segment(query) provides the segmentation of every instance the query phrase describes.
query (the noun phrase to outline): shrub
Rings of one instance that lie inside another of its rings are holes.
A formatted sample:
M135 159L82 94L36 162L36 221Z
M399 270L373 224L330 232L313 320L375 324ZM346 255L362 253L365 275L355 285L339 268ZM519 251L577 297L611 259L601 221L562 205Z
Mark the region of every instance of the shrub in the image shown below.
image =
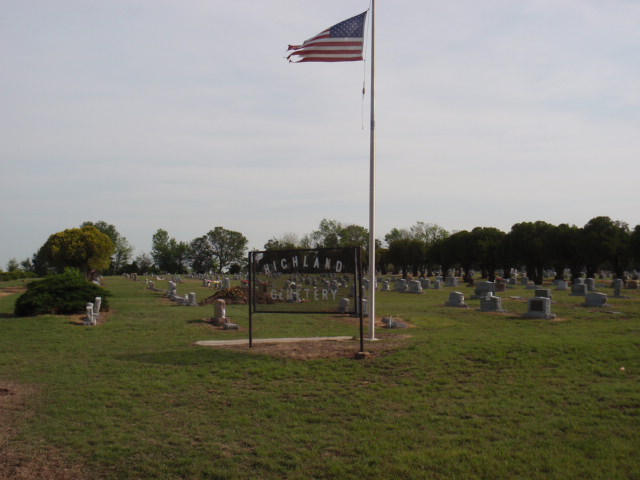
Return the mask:
M95 297L102 297L101 310L109 310L107 297L112 295L106 290L86 280L78 270L69 270L62 274L52 276L39 281L34 281L27 285L27 291L16 300L14 311L16 316L33 316L43 314L68 314L83 313L86 308L86 303L95 301Z

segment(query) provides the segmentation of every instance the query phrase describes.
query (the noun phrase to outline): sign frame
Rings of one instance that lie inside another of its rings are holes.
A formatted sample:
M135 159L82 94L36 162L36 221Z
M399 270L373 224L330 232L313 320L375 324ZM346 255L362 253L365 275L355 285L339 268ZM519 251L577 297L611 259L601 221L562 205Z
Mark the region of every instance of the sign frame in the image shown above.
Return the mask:
M341 273L353 275L354 283L354 308L343 314L359 314L360 346L360 351L364 351L363 316L363 294L362 249L359 245L355 247L294 249L278 250L254 251L248 253L249 323L249 347L253 348L253 314L329 314L336 315L342 313L337 311L317 310L273 309L260 309L257 301L256 288L256 282L260 276L272 274L315 274L328 275Z

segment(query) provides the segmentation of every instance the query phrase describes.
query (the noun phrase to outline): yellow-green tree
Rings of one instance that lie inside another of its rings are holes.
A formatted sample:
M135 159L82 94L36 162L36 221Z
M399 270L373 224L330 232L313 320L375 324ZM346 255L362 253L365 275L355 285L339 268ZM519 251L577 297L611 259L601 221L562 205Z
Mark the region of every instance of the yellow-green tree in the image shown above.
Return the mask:
M94 272L105 271L110 266L111 256L114 252L115 246L111 238L92 225L87 225L80 228L68 229L51 235L47 241L38 252L38 257L61 273L66 268L76 268L90 278Z

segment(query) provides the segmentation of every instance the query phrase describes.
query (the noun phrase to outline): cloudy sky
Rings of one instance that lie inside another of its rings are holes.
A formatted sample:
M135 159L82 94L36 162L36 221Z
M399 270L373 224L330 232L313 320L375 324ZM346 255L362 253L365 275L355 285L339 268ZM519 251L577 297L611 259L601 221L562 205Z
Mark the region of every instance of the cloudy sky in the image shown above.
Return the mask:
M368 226L369 150L369 100L361 94L363 82L369 87L369 62L288 64L285 48L369 8L368 0L276 0L264 1L172 0L0 0L0 230L0 268L12 257L22 260L32 255L53 233L99 219L115 225L139 253L150 251L152 235L161 227L178 240L189 241L218 226L244 233L251 247L261 248L269 238L291 232L301 235L311 232L325 218ZM453 231L491 225L507 232L514 223L534 220L582 225L595 216L605 215L633 226L640 223L638 200L640 174L640 3L636 0L378 0L376 37L377 203L377 237L423 220Z

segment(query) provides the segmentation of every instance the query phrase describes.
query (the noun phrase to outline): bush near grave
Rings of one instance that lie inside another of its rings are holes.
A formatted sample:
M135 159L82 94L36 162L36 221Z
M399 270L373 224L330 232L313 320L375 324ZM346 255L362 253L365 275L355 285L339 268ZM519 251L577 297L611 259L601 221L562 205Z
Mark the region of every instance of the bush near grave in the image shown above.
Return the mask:
M48 314L60 314L65 315L85 312L87 302L93 302L96 297L102 297L101 311L109 311L107 297L111 295L108 291L90 282L77 270L67 270L65 273L51 276L41 280L32 282L27 285L27 291L16 300L14 310L15 315L21 317Z

